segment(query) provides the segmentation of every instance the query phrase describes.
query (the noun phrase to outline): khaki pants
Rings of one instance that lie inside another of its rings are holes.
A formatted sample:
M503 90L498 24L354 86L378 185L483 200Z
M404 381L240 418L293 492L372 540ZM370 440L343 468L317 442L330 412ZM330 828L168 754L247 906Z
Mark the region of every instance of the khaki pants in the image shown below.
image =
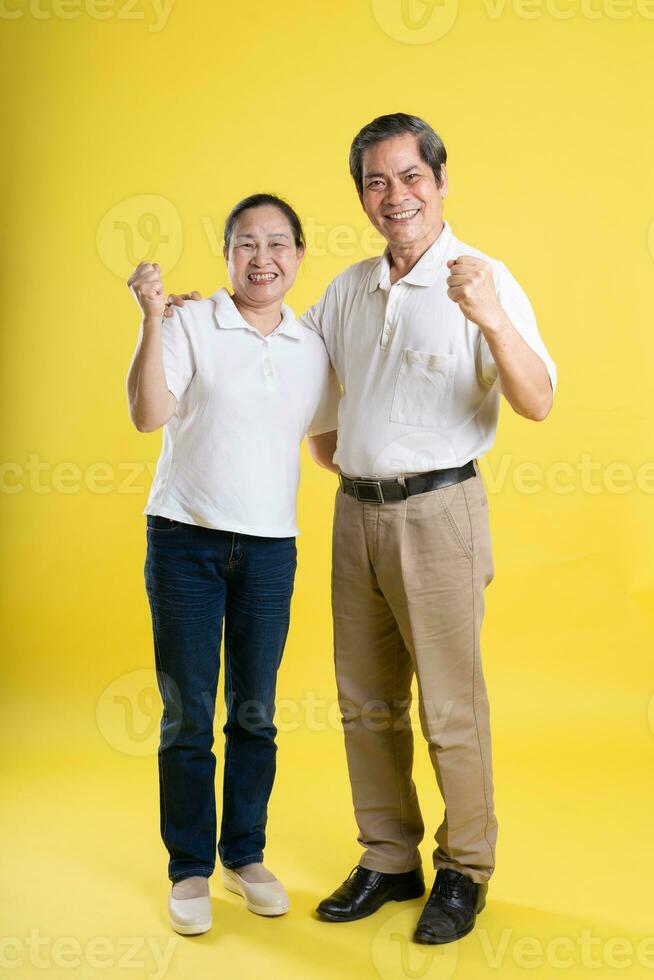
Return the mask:
M476 476L451 486L383 504L362 503L338 490L334 515L332 591L337 686L345 733L345 746L360 844L365 848L360 864L368 869L391 873L406 872L422 864L418 849L425 830L412 777L413 739L409 717L412 677L416 673L421 727L445 806L445 816L435 835L434 867L461 870L476 882L486 881L494 871L497 824L494 814L489 709L480 656L480 632L484 609L484 590L494 576L486 494L476 461Z

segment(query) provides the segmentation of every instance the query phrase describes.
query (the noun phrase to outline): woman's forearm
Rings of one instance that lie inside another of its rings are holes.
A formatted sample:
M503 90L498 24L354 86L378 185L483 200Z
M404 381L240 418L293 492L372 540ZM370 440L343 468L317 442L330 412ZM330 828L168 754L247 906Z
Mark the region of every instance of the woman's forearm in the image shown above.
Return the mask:
M333 430L316 436L308 436L307 441L310 454L316 463L334 473L339 474L339 466L333 462L333 458L337 445L337 430Z
M177 400L167 386L163 363L161 332L161 318L145 316L142 321L134 354L127 378L127 393L130 417L137 430L144 432L154 431L167 422L176 410Z

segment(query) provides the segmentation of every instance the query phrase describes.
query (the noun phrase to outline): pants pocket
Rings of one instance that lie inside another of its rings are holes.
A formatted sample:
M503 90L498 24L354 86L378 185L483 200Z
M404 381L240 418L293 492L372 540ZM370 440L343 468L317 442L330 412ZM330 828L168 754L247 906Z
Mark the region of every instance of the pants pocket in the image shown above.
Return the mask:
M158 532L163 531L171 531L175 530L181 526L182 522L159 515L152 515L148 514L146 517L147 530L154 530Z
M444 514L452 532L462 552L467 559L472 560L474 546L472 528L466 498L460 482L450 487L444 488L439 488L435 491L440 500ZM464 531L467 526L468 532Z

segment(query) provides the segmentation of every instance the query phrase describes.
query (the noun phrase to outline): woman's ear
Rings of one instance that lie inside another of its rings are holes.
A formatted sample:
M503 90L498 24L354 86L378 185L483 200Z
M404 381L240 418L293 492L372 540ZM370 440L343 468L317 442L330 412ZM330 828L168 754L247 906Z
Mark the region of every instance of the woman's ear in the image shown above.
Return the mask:
M226 244L223 247L223 256L226 262L228 261L228 256L229 252L228 247Z

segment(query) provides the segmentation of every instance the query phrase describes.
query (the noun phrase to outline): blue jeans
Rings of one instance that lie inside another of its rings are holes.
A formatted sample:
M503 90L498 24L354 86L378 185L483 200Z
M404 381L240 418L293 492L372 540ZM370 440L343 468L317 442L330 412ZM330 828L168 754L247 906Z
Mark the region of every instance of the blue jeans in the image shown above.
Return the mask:
M275 777L276 753L274 716L276 679L288 631L291 598L297 561L295 538L258 537L202 527L147 514L147 551L144 574L152 617L157 680L163 703L158 755L161 835L169 854L168 877L173 882L195 875L209 877L215 869L216 853L215 755L212 751L215 703L219 671L221 636L224 622L226 724L222 821L218 850L222 864L232 869L263 860L268 802Z

